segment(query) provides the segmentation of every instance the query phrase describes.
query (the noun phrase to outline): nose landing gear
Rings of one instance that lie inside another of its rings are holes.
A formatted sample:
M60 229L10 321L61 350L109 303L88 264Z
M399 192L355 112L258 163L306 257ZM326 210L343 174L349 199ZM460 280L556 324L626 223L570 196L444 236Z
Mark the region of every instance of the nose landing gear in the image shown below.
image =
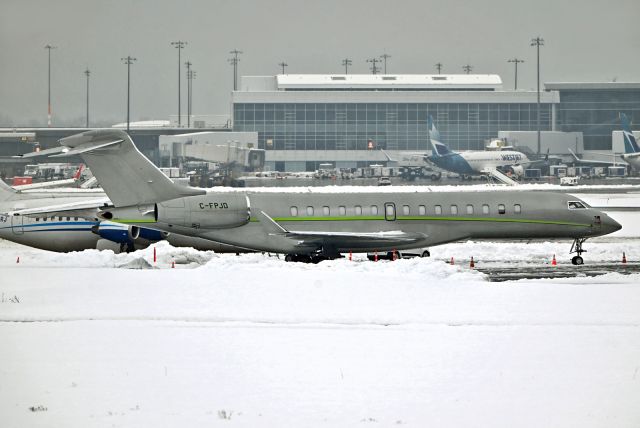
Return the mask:
M587 251L582 248L582 244L586 241L587 238L575 238L570 251L570 254L577 253L577 255L573 257L571 261L573 265L580 265L585 264L581 254Z

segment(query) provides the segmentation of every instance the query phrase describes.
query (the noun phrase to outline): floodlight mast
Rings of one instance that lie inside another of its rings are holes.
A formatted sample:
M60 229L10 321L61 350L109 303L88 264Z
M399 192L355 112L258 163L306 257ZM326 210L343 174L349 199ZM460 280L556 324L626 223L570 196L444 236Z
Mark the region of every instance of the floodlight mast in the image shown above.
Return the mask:
M130 129L130 67L137 59L130 56L125 57L127 58L121 58L122 62L127 65L127 133Z
M540 117L540 46L544 46L544 41L541 37L537 37L531 40L531 46L536 46L537 52L537 116L537 153L539 157L541 153L541 140Z
M514 90L517 90L518 74L518 65L519 63L523 63L526 61L517 58L513 58L508 60L509 63L514 63L515 67L515 77Z
M345 74L348 74L348 68L351 64L352 66L352 60L349 58L344 58L341 63L345 68Z
M51 95L51 50L57 48L57 47L47 44L44 48L48 50L48 120L47 122L49 128L52 124L52 118Z
M233 49L233 50L229 52L233 55L233 57L228 59L228 61L233 67L233 87L234 91L237 91L237 74L238 64L240 60L238 56L239 55L243 53L244 52L237 50L239 49Z
M171 45L178 49L178 127L182 126L181 125L181 51L188 42L182 41L171 42Z

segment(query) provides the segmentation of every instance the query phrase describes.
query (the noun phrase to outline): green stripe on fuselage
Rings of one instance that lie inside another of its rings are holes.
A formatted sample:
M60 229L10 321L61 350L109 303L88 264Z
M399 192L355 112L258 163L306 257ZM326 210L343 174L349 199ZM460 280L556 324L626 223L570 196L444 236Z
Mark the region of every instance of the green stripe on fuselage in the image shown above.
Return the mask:
M395 221L443 221L486 222L509 223L544 224L555 225L561 225L581 227L590 227L590 224L559 221L543 220L525 219L482 217L453 217L419 216L398 216ZM310 221L314 222L321 221L385 221L385 216L343 216L339 217L276 217L272 219L277 222L299 222ZM256 218L251 221L258 221Z

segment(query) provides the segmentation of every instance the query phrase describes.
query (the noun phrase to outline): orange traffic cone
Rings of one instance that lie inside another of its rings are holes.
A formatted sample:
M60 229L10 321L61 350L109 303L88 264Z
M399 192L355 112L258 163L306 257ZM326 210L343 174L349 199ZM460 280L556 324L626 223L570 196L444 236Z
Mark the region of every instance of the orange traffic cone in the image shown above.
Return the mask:
M472 255L470 262L470 267L472 270L475 266L474 260Z
M374 253L374 261L377 262L378 260L378 256L377 249Z
M349 251L349 261L352 261L352 251Z
M172 265L171 268L175 268L175 261L172 261Z
M454 257L452 256L450 260L450 264L452 265L456 264L454 262Z
M627 263L626 256L625 252L623 252L622 263L625 264Z
M554 253L551 263L552 266L556 266L557 264L556 258Z
M153 260L155 264L157 260L156 253L156 248L154 245L153 252Z

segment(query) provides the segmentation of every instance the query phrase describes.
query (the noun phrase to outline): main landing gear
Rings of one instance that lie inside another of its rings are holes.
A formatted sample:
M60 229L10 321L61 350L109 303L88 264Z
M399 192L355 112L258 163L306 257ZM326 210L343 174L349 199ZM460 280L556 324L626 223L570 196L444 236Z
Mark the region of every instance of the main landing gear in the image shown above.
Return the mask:
M575 238L569 254L576 253L578 254L572 258L571 261L573 265L580 265L584 264L584 260L581 256L582 253L587 251L582 248L582 244L586 241L587 238Z

